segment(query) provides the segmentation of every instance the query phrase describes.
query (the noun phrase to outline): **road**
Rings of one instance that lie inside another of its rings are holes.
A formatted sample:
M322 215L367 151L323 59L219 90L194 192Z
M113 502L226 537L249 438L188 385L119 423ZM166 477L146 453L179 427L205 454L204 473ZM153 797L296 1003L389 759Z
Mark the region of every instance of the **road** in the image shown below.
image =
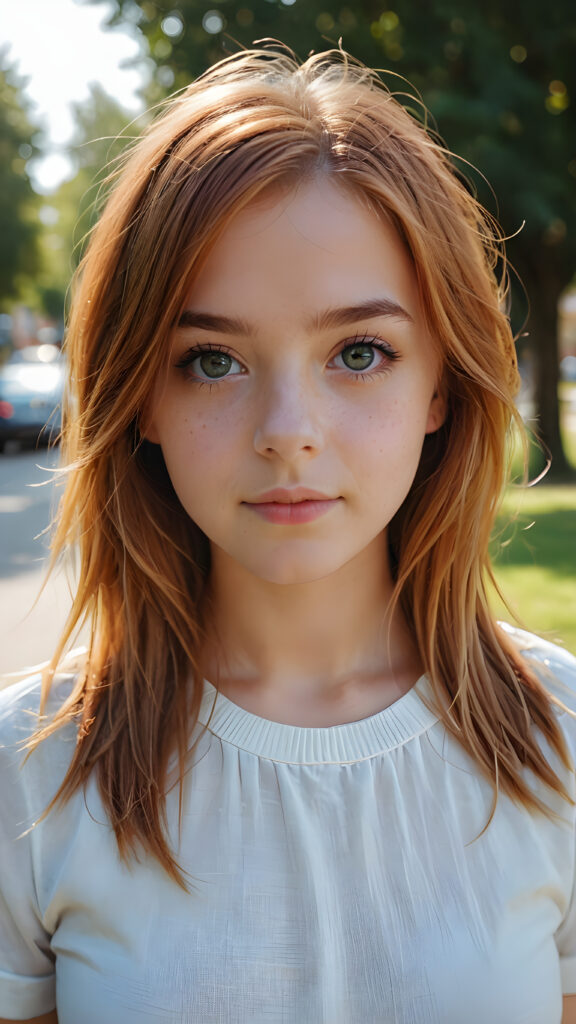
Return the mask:
M71 603L68 587L63 572L49 580L43 593L37 597L45 577L48 551L48 536L39 536L48 528L58 495L53 480L53 473L58 461L58 452L36 451L20 451L16 449L0 455L0 673L19 671L49 658Z

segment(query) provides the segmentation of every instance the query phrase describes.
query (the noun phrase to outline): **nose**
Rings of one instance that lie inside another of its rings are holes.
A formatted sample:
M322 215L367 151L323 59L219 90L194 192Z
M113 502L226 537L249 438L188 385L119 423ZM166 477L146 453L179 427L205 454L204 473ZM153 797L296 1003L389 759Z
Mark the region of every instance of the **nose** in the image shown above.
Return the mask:
M257 402L257 412L254 436L254 447L257 452L267 457L278 457L284 461L290 461L302 455L310 457L316 455L324 446L324 433L321 422L322 416L320 396L312 385L302 380L290 380L284 379L281 383L263 382L261 393Z

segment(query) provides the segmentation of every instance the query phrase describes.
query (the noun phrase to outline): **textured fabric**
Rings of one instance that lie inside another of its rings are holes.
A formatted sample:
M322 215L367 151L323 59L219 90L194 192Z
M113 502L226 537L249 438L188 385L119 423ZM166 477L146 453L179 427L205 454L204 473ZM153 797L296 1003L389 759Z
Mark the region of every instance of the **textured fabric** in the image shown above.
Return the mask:
M0 1016L22 1020L58 1006L59 1024L136 1024L170 1022L202 1024L460 1024L560 1024L562 991L576 994L576 902L572 899L575 859L574 810L558 798L552 802L563 823L526 813L501 796L490 828L483 832L491 808L492 790L425 703L430 691L425 677L392 706L366 720L328 728L300 728L269 722L241 709L206 684L201 722L210 722L199 743L185 787L182 832L177 829L178 787L167 798L173 845L192 885L188 896L148 857L122 864L94 783L30 831L63 776L76 740L71 726L49 739L24 764L16 746L32 727L29 710L37 706L39 682L36 677L0 692ZM555 694L576 706L576 660L526 633L516 635ZM576 747L576 720L558 712L573 752ZM63 676L51 700L62 701L72 681ZM573 777L561 769L573 794Z

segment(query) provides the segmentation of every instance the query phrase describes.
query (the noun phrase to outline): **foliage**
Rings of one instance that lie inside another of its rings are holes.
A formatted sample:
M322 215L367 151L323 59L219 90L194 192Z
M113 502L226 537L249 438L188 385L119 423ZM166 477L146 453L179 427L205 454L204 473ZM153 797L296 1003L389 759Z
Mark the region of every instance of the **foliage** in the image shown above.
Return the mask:
M37 294L44 311L51 316L58 310L57 320L63 317L66 293L71 276L79 262L91 229L95 222L106 192L105 181L115 162L130 140L132 128L128 127L129 113L98 84L91 84L89 100L72 104L75 126L69 152L74 168L73 174L46 200L41 210L45 225L41 238L42 265L38 278Z
M125 148L129 140L129 129L125 131L130 118L125 109L98 84L91 84L89 101L73 104L75 128L69 153L75 166L75 175L62 185L54 201L62 211L64 225L73 243L72 266L77 266L87 238L98 217L106 193L105 180L114 167L116 159Z
M22 275L34 273L38 265L37 236L38 231L35 219L35 211L38 201L32 189L26 168L28 160L37 152L35 141L38 129L29 121L27 105L22 95L23 84L8 60L6 50L0 50L0 304L4 305L17 296Z
M576 486L552 487L540 484L534 488L509 490L499 520L493 547L497 579L514 613L531 629L539 631L553 641L565 643L568 649L576 655L576 621L574 617L574 579L576 572L576 548L573 541L576 528ZM494 606L498 616L510 621L510 613L495 597Z
M481 171L477 173L461 163L483 202L496 214L510 237L509 254L529 296L530 307L520 287L514 286L517 310L512 324L519 330L528 317L528 329L538 368L538 399L541 435L554 457L553 470L566 471L558 420L557 301L576 270L576 27L572 0L553 0L544 7L535 0L485 0L481 5L475 0L351 0L347 4L341 0L108 0L111 23L128 22L137 27L156 72L146 98L153 102L172 89L183 86L223 54L268 36L279 38L303 58L311 49L324 50L341 42L358 60L408 78L430 109L448 146ZM401 78L391 79L394 91L412 91Z

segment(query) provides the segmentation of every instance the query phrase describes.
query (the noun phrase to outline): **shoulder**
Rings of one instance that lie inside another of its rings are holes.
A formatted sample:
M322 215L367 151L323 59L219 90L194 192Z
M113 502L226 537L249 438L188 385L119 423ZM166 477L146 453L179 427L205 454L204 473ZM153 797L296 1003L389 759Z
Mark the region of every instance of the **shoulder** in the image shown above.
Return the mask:
M25 718L30 724L31 718L39 715L42 686L42 671L48 663L47 662L22 671L0 676L0 727L9 727L9 722ZM86 660L86 649L80 648L70 652L65 658L60 671L54 675L46 704L45 714L49 716L55 713L68 696Z
M564 648L529 632L501 623L501 626L517 648L539 680L550 699L551 716L557 725L565 745L563 754L546 729L536 729L535 735L543 755L574 804L570 814L571 830L575 824L573 816L576 805L576 658ZM551 789L540 777L532 782L542 802L552 810L559 820L565 822L567 811L566 798L556 788Z
M0 690L0 749L4 749L18 742L35 729L38 723L41 694L42 677L41 672L35 672L29 676L15 681L7 680Z
M6 796L6 788L12 786L23 787L32 794L50 798L64 776L74 751L77 737L77 727L73 721L65 725L41 742L28 757L27 743L40 724L46 724L71 693L77 677L75 672L62 671L54 677L51 689L41 719L40 714L42 686L42 674L38 671L23 679L4 685L0 691L0 799Z
M17 740L23 732L30 732L37 728L39 721L42 687L42 671L36 671L22 679L4 681L0 688L0 746L11 740ZM63 672L55 675L44 711L45 716L50 717L55 713L71 692L76 676L75 672Z
M506 633L529 663L549 693L570 708L576 711L576 658L564 648L559 645L543 639L537 635L504 623L499 623Z

